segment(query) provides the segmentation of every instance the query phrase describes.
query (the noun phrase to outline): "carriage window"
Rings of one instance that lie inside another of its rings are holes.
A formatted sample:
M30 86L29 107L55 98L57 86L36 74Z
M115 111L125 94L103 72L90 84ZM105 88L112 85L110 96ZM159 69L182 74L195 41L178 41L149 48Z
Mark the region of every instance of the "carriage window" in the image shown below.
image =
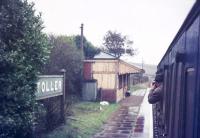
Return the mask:
M189 68L188 67L187 72L194 72L196 70L193 68Z

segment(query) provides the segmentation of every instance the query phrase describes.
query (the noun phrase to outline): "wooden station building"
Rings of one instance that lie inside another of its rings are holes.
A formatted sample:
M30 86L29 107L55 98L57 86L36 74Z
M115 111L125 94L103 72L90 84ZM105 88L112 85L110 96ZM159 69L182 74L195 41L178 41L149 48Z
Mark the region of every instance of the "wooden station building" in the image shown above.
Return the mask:
M102 101L117 102L121 100L125 97L125 93L130 87L130 74L137 73L142 73L143 70L124 61L112 55L107 53L101 52L101 53L97 55L92 59L88 60L84 60L84 80L88 81L91 80L97 80L97 86L99 91L100 89L101 96L100 96Z

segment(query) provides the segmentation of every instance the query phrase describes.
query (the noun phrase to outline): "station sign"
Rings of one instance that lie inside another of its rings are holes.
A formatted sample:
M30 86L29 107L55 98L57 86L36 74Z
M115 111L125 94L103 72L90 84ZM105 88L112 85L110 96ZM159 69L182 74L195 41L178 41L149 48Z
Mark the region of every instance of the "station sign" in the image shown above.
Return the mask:
M38 77L40 78L39 79L37 83L37 87L36 98L37 100L44 99L57 96L62 95L63 95L63 84L64 76L62 75L42 75Z

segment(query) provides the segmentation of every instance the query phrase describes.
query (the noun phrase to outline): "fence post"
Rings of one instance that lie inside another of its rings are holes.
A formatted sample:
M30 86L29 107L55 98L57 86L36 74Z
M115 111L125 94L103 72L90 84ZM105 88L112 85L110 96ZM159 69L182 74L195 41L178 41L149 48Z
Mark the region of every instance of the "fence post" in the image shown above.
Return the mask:
M61 69L60 72L63 73L63 94L61 98L61 119L65 124L65 103L66 105L65 100L65 84L66 74L66 70L65 69Z

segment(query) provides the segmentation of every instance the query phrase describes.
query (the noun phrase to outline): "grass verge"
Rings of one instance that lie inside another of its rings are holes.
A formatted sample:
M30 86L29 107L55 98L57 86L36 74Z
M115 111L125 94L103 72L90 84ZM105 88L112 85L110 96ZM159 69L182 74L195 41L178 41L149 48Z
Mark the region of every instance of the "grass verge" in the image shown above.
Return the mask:
M72 106L73 114L73 116L68 117L66 125L64 125L55 130L50 134L49 133L48 138L89 138L96 133L99 132L102 126L111 115L114 112L118 109L119 105L115 104L111 104L107 106L103 106L101 111L100 108L100 104L96 102L80 102Z

